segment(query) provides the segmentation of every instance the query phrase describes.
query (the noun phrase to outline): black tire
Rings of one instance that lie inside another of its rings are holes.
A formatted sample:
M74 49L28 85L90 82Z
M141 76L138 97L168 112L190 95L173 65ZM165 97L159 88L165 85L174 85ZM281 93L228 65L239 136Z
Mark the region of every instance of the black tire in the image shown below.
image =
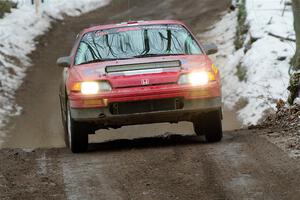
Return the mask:
M88 141L89 129L86 124L79 122L74 121L71 115L69 104L70 103L67 103L66 118L66 125L65 142L66 144L73 153L82 153L87 151L88 147Z
M67 137L67 126L66 122L67 124L66 109L65 111L64 106L62 102L64 100L60 97L59 96L60 102L60 106L61 116L62 124L64 129L65 143L67 138L66 135Z
M201 122L201 118L200 117L195 120L198 120L194 122L193 125L194 130L197 136L205 135L204 134L204 133L202 129L203 129L202 126Z
M222 117L220 111L214 111L216 112L211 112L204 115L200 117L198 117L194 123L194 130L197 135L205 135L206 141L210 143L217 142L221 141L223 137L222 126Z

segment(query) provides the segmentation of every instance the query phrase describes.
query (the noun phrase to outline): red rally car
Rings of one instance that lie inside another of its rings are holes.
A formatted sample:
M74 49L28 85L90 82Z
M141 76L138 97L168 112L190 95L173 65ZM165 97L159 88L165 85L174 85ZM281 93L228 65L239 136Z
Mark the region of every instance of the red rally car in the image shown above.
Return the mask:
M63 79L60 89L60 96L62 119L65 130L65 138L67 146L75 153L86 151L88 146L88 134L94 134L97 129L119 128L128 125L170 122L175 123L182 121L188 121L194 123L194 130L197 135L204 135L208 142L216 142L222 140L222 127L221 123L222 117L221 88L219 71L206 54L217 53L217 47L212 44L202 46L184 24L178 21L163 20L161 21L138 21L110 25L96 26L83 30L78 36L69 57L58 58L57 65L64 67Z

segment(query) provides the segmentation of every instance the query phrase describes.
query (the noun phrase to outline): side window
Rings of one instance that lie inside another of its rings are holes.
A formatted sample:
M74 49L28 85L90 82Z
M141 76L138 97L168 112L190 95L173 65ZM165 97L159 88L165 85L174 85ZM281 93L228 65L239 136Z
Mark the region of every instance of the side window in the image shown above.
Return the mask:
M87 55L90 54L88 50L88 48L86 44L81 42L77 51L75 59L75 63L76 65L84 62L88 60L90 56L91 59L91 55Z

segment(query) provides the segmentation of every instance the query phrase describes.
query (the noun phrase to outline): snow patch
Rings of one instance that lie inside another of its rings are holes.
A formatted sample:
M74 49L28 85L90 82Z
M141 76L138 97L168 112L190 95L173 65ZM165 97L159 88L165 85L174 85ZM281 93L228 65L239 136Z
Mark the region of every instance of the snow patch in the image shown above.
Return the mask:
M267 111L276 107L276 100L281 99L286 100L288 96L287 88L289 84L289 76L288 72L290 66L289 62L295 52L295 43L287 40L281 40L270 35L270 33L285 38L295 39L295 35L293 27L293 17L291 7L285 7L285 1L279 0L247 0L246 6L248 14L247 19L249 26L249 32L247 36L246 43L250 41L251 38L255 40L249 49L243 48L235 52L234 44L237 22L237 15L236 11L228 14L223 17L221 21L216 24L212 30L204 34L204 37L211 36L209 40L218 44L219 48L219 52L216 56L216 63L219 67L222 75L223 93L223 101L228 108L237 110L239 119L243 122L244 125L257 124ZM239 80L237 73L237 66L244 70L246 75L244 80ZM238 104L243 100L242 106Z
M111 0L45 0L45 3L41 7L40 13L36 15L35 8L31 3L31 0L13 0L18 3L18 8L13 10L2 19L0 19L0 129L2 129L7 122L9 116L19 115L22 109L14 103L14 95L16 91L20 86L28 68L30 66L31 62L27 55L35 50L36 43L35 39L38 36L42 35L51 28L51 22L55 20L62 20L64 15L73 16L78 16L84 13L91 11L108 4ZM0 133L0 147L4 136L5 136L3 129Z
M247 13L248 11L247 22L249 25L249 36L256 37L257 41L253 43L250 50L246 52L240 64L247 70L247 81L240 83L239 95L248 99L249 102L247 106L239 111L239 115L243 120L244 124L257 124L260 119L264 116L264 112L271 108L275 109L277 100L280 99L286 100L288 96L287 88L289 84L289 75L288 73L290 65L289 63L295 52L295 43L285 40L281 40L270 35L270 33L286 38L295 38L295 34L293 26L293 16L291 7L285 7L285 1L279 0L248 0L246 3Z

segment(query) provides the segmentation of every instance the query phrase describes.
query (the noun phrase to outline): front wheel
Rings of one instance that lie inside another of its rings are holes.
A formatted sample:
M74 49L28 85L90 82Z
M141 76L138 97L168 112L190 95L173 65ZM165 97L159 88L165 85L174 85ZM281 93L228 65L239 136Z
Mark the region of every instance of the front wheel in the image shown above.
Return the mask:
M222 120L220 111L214 111L216 112L211 112L206 114L202 116L197 117L193 124L194 124L194 130L197 135L205 135L206 141L210 143L217 142L221 141L223 137L222 126Z
M67 109L66 118L67 116L66 124L66 128L67 126L65 141L66 139L66 144L70 149L73 153L79 153L86 152L88 148L88 134L89 136L88 130L85 124L78 122L77 122L73 120L71 115L69 103L68 102Z

